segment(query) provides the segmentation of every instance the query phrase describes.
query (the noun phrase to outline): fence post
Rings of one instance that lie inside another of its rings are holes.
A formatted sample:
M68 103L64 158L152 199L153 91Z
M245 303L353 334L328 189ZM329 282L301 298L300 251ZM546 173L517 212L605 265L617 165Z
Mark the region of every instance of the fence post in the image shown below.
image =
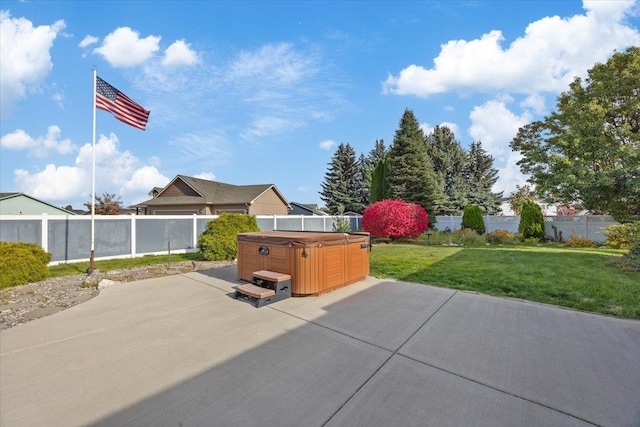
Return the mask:
M48 252L48 215L45 213L42 214L41 231L41 245L42 249L46 252Z
M192 244L193 242L193 248L195 249L197 246L198 235L197 234L197 214L193 214L193 239Z
M585 221L585 237L586 239L590 239L589 232L589 224L588 215L584 215Z
M136 239L137 235L136 230L136 216L138 215L131 215L131 257L135 257L137 248L136 247L137 244Z

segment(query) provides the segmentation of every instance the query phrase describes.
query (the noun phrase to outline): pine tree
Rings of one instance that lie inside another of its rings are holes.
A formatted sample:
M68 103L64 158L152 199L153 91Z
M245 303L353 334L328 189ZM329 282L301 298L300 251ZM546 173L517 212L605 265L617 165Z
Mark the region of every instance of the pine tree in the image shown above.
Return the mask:
M385 146L384 139L379 139L381 140L376 140L374 149L370 151L367 157L367 165L372 171L379 161L384 159L388 151Z
M356 159L356 153L351 145L341 143L338 148L331 161L323 183L321 184L322 190L320 193L321 199L324 201L329 212L334 215L338 213L339 206L343 206L345 211L350 211L360 213L363 211L364 207L362 190L364 173L361 165Z
M434 207L441 203L444 196L442 187L438 185L437 180L432 163L426 153L424 142L424 135L412 111L406 108L401 120L388 154L388 168L389 198L399 199L409 203L416 203L423 207L429 215L430 226L435 222Z
M357 195L357 199L353 206L353 212L363 213L364 209L369 203L371 184L371 179L367 170L367 161L365 155L361 154L357 163L357 171L354 177L354 189Z
M494 215L501 211L500 202L504 192L495 193L491 191L498 178L498 171L493 168L494 158L483 149L481 141L471 143L468 156L468 160L465 172L468 188L467 198L470 204L475 204L479 206L485 215Z
M446 126L436 126L431 134L425 136L425 142L427 153L433 164L438 181L443 184L445 197L442 204L434 206L435 211L441 215L459 215L468 203L467 196L469 192L468 187L468 183L464 175L464 171L467 160L467 154L456 139L454 133Z

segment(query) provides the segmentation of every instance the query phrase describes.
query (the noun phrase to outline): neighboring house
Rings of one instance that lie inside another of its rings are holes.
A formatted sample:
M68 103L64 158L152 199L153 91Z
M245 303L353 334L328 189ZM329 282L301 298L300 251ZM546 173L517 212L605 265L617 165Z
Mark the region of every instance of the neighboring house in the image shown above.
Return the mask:
M540 201L535 201L541 208L543 216L554 216L558 215L557 208L556 204L550 204L544 203ZM508 216L513 216L517 214L511 209L510 201L510 197L502 197L500 206L501 210L499 215Z
M39 215L43 214L56 215L75 215L75 213L53 205L23 193L17 192L9 192L7 193L0 193L0 215Z
M167 186L159 190L155 187L150 194L156 194L152 199L132 206L138 214L157 215L177 215L182 214L217 215L223 213L235 213L257 215L286 215L291 207L287 201L274 184L243 185L239 186L207 180L181 175L177 175Z
M327 216L327 213L319 209L317 204L304 204L296 202L290 202L291 210L289 211L289 215L308 215L323 216Z

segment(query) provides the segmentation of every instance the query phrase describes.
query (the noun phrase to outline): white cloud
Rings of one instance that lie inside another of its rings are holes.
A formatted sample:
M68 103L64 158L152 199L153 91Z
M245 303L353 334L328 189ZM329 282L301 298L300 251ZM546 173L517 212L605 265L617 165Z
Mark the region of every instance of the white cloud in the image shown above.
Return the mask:
M196 178L203 179L211 181L215 181L216 179L216 178L215 174L208 172L203 172L194 176Z
M224 135L190 133L181 135L172 139L169 143L174 151L174 158L181 162L188 163L192 168L196 165L200 165L204 170L213 166L228 163L231 156L231 151L228 147L228 141Z
M313 55L304 55L294 49L292 45L285 43L274 45L266 45L255 51L247 51L241 52L238 58L231 65L228 78L234 80L240 79L249 83L267 82L271 85L283 85L287 86L307 78L318 71L317 66L317 58Z
M510 111L504 101L493 100L474 108L470 115L472 123L469 133L475 141L481 141L484 149L494 157L494 166L499 172L499 178L494 187L494 191L505 191L505 194L515 190L515 185L521 185L527 180L520 172L519 166L515 163L521 158L520 153L511 151L509 144L516 135L519 128L525 125L531 121L531 114L526 110L519 116Z
M177 66L184 65L189 66L197 64L200 62L196 52L190 48L190 44L188 44L183 40L177 40L166 49L161 63L166 66Z
M95 148L96 164L95 172L96 180L96 194L108 193L120 196L126 206L149 198L147 193L154 187L165 185L169 182L169 178L164 175L154 166L144 165L130 151L120 151L118 138L114 133L107 136L101 134ZM42 170L33 172L22 169L14 169L14 180L18 190L45 200L57 201L67 204L80 205L91 200L91 187L93 167L92 155L93 151L92 144L88 143L81 147L73 166L49 164Z
M98 42L99 38L94 36L88 35L83 38L83 40L79 43L78 47L85 48Z
M332 149L336 144L337 143L333 140L330 139L320 142L319 146L322 150L326 150L327 151Z
M497 90L528 94L544 91L557 92L564 90L575 76L582 76L597 62L606 60L616 49L620 50L640 43L640 34L636 29L623 25L623 19L633 6L633 2L599 2L585 2L586 14L563 18L557 16L544 18L530 24L523 35L503 49L504 38L500 30L493 30L474 40L452 40L442 45L440 53L434 60L434 67L430 69L413 63L394 76L389 76L383 86L384 93L425 97L438 93L457 91L462 93L475 92L489 92Z
M49 153L53 152L61 154L68 154L77 151L77 147L72 143L70 139L60 139L61 131L59 127L55 125L48 126L47 135L34 138L21 129L18 129L13 132L3 136L0 139L0 147L5 149L14 150L27 150L32 155L39 157L46 157Z
M90 183L91 176L88 171L77 167L67 166L57 166L53 164L48 164L43 171L32 174L23 169L18 169L14 171L14 176L17 187L23 192L37 198L44 200L54 200L56 201L67 200L71 197L86 196L86 201L90 200Z
M443 122L438 125L441 127L447 127L455 134L456 140L460 141L460 137L461 133L460 127L456 124L451 122ZM428 123L423 123L419 126L423 132L425 136L433 132L435 125L432 126Z
M143 166L133 172L129 178L120 189L120 194L123 196L131 196L132 204L138 203L148 199L148 193L155 187L164 187L169 183L170 179L158 171L158 169L152 166Z
M520 103L520 108L527 109L531 110L538 115L543 115L547 110L545 104L545 98L537 94L534 94L527 97Z
M11 109L13 102L25 97L28 92L37 90L39 86L47 77L53 66L51 59L50 51L57 36L65 27L64 21L60 20L51 25L42 25L34 27L31 21L24 18L11 18L9 11L0 11L0 40L2 40L2 49L0 49L0 108L4 117Z
M239 135L244 139L251 140L258 138L264 138L272 135L281 133L285 130L292 130L303 125L303 123L293 121L285 118L267 115L254 118L247 129Z
M102 45L92 52L102 55L113 67L133 67L141 64L150 59L159 49L160 36L148 36L141 39L139 33L128 27L120 27L115 30L104 38Z

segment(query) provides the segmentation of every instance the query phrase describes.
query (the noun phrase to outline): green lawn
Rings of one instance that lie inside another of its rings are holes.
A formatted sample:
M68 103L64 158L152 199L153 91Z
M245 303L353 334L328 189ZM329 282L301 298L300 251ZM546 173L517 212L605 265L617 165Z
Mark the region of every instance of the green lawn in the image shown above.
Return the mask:
M612 267L611 258L621 256L623 251L597 249L577 249L542 246L507 246L461 247L426 246L405 244L374 245L370 255L371 275L381 278L389 278L487 294L528 300L617 316L625 318L640 319L640 272L622 271Z

